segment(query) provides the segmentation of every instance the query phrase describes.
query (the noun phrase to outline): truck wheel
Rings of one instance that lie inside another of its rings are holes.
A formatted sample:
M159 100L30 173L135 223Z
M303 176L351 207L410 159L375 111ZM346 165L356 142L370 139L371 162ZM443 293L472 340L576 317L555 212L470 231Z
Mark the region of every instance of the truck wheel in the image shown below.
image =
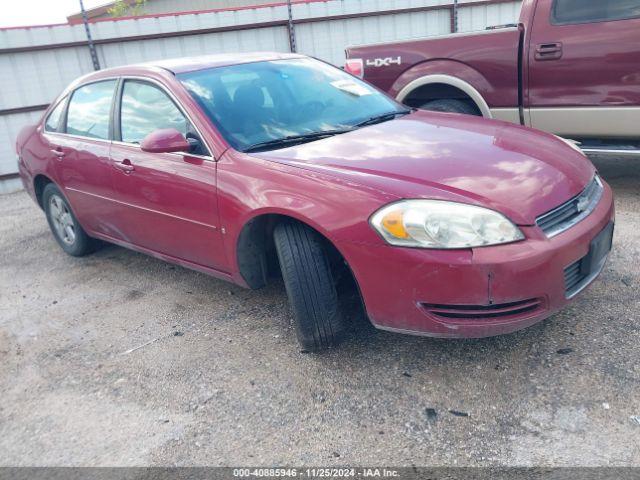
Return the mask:
M286 222L277 225L274 231L274 240L285 286L293 314L298 341L304 351L316 351L328 349L336 344L342 338L345 328L343 317L339 304L338 297L326 249L320 236L307 226L294 222Z
M56 185L50 183L44 188L42 199L48 223L56 241L65 252L70 255L79 257L94 252L98 244L98 241L89 237L80 225L73 213L66 199Z
M480 112L472 105L462 100L454 99L439 99L427 102L419 107L421 109L442 112L466 114L471 115L480 116Z

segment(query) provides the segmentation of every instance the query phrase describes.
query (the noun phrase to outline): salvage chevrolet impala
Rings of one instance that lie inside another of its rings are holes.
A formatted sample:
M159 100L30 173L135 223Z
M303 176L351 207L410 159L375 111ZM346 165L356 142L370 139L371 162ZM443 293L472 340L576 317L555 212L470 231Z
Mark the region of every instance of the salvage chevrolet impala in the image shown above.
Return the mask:
M368 318L378 329L449 338L478 337L509 333L542 320L566 305L601 272L611 247L614 216L612 192L581 151L553 135L502 122L449 113L416 111L401 105L361 80L322 62L295 54L243 54L183 59L109 69L87 75L71 84L50 107L39 124L21 131L17 143L20 172L26 189L44 211L57 243L70 255L85 256L105 240L254 289L262 287L275 275L282 275L291 306L298 338L304 350L318 350L335 345L346 329L344 293L350 284L360 297Z

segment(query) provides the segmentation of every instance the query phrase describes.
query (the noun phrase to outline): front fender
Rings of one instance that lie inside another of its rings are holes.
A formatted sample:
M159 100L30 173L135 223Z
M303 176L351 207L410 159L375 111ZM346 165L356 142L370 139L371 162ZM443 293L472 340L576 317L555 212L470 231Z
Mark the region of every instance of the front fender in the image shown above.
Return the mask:
M334 244L345 241L366 244L381 244L382 240L367 223L370 215L384 204L397 200L395 196L327 174L250 156L229 150L217 163L218 199L220 224L223 229L224 246L230 269L235 278L240 278L237 251L239 238L245 226L254 219L266 215L279 215L293 218L310 226Z

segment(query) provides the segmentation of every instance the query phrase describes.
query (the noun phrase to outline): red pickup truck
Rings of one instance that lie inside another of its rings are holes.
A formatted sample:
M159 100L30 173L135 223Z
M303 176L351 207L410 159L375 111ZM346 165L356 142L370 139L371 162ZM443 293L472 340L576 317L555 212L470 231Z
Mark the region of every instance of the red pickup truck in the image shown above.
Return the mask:
M579 142L585 153L640 156L640 0L523 0L519 23L472 33L456 34L403 42L352 47L347 49L345 70L368 81L407 105L430 110L464 113L513 122L547 131Z

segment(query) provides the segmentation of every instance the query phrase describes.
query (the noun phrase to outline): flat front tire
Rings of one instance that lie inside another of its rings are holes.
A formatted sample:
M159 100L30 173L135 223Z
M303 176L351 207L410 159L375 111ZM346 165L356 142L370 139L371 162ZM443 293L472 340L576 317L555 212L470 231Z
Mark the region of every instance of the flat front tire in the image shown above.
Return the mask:
M58 187L51 182L44 189L42 196L43 205L50 228L57 242L66 253L72 256L83 256L95 251L97 245L97 241L88 236L79 223L72 211L66 199Z
M276 226L274 233L274 240L285 286L293 313L296 331L299 342L304 351L318 351L327 349L333 346L342 338L345 328L343 316L339 305L338 296L324 240L317 232L302 224L294 222L285 222Z

